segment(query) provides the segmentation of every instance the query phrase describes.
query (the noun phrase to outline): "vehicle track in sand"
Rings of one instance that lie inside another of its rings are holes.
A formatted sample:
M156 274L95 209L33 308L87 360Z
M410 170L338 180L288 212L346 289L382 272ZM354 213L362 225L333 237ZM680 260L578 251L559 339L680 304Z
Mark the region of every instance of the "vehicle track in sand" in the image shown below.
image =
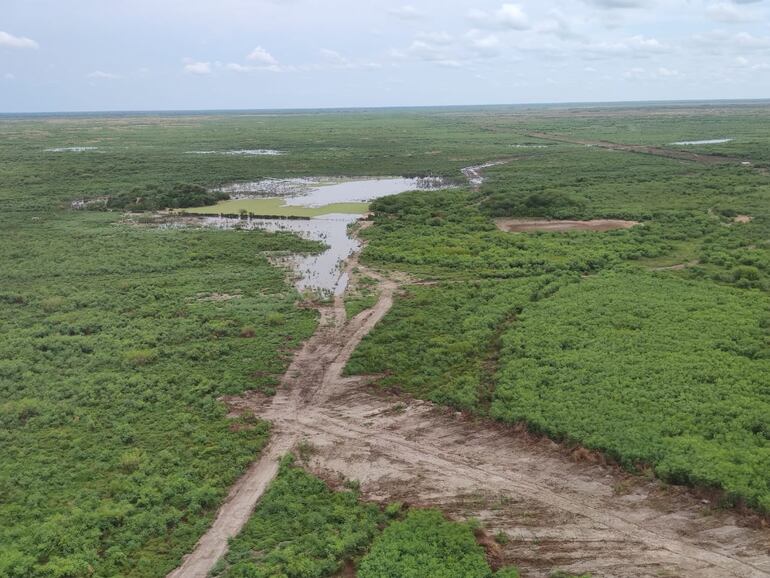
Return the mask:
M274 423L270 443L261 456L233 487L209 530L169 578L204 578L227 549L228 538L235 536L248 520L257 502L277 472L280 458L302 439L315 449L306 467L333 484L346 478L360 480L363 498L379 501L403 501L416 506L436 506L459 520L475 516L490 533L503 532L509 539L496 556L501 563L519 565L525 577L545 578L556 568L578 573L592 571L594 578L649 578L662 576L687 578L770 577L770 530L759 524L749 528L746 516L718 509L684 488L668 488L654 480L626 474L617 468L571 459L566 449L545 439L535 439L511 428L465 416L431 404L382 393L370 385L374 377L344 377L342 371L355 348L391 308L394 295L404 283L362 267L353 257L348 264L349 273L356 269L379 282L377 304L346 322L343 298L319 307L320 321L316 332L295 355L274 398L255 393L224 399L234 416L246 411Z

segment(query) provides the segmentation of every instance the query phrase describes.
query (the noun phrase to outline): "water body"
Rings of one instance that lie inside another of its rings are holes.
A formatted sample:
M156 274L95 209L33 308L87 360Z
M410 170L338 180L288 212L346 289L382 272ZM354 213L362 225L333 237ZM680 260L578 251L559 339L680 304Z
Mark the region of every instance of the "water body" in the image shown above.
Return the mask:
M204 219L204 225L222 229L259 229L275 232L291 232L303 238L323 242L328 248L319 254L294 254L279 258L278 261L292 270L295 277L295 287L301 292L308 291L325 295L340 295L345 291L348 282L347 275L343 272L345 261L349 256L360 249L360 242L348 235L348 225L358 220L358 215L331 214L306 220L270 219L246 219L210 217Z
M274 198L281 197L286 206L319 207L335 203L368 202L380 197L412 190L433 190L447 187L443 179L431 177L417 178L390 177L386 178L363 178L349 179L322 177L308 177L291 179L267 179L259 181L232 184L221 187L215 190L231 194L231 199Z
M686 141L681 141L670 143L670 145L678 145L682 146L693 145L697 145L720 144L729 142L735 139L729 138L721 138L717 139L698 140Z
M345 260L360 249L360 241L348 235L348 227L358 219L359 215L330 213L307 219L285 219L206 217L202 221L205 226L227 229L259 229L275 232L291 232L303 238L323 242L327 247L323 252L313 255L294 254L282 257L277 261L294 271L295 285L300 292L308 291L324 295L342 295L349 282L344 272ZM254 182L230 184L215 190L226 192L236 199L281 199L289 206L320 207L335 203L358 202L368 202L380 197L412 190L435 190L449 187L444 179L434 177L414 178L395 177L391 178L361 178L353 180L323 177L307 177L291 179L268 179ZM500 164L499 161L462 169L470 183L476 187L483 182L482 169Z
M45 152L85 152L98 150L98 147L90 146L75 146L73 147L61 147L51 148L45 149Z
M276 156L286 154L285 152L272 149L243 149L241 150L217 151L186 151L185 154L206 155L217 155L240 156Z

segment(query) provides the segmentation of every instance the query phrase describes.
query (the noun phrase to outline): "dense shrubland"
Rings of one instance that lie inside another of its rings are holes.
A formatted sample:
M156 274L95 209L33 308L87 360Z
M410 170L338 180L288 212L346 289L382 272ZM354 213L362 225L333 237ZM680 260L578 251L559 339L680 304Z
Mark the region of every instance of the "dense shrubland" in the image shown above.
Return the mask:
M174 209L213 205L222 200L229 199L228 193L207 190L203 186L180 183L167 187L156 185L146 185L142 187L136 187L129 191L109 196L103 206L108 209L117 209L131 211L152 211L166 209ZM91 206L98 207L103 205L96 204Z
M410 287L383 321L351 357L348 372L385 374L379 385L512 422L525 422L534 430L604 451L631 469L647 463L665 480L722 489L728 502L743 501L770 512L770 423L770 397L766 377L770 369L770 244L770 178L741 167L710 167L647 156L557 145L525 154L510 164L489 168L490 180L479 192L408 193L373 203L375 227L365 230L369 241L363 257L370 263L409 271L437 281L435 285ZM490 217L627 218L643 221L641 226L614 232L507 234L494 230ZM737 214L754 217L749 223L733 222Z
M99 212L33 219L7 214L2 217L3 243L0 259L3 278L0 290L0 437L0 575L15 578L109 576L163 576L196 541L231 484L264 445L269 429L266 423L247 419L233 423L216 397L253 388L271 388L285 368L291 352L315 327L314 313L295 307L296 294L285 284L283 272L270 266L261 252L289 248L313 251L318 246L291 236L252 232L180 231L131 228L113 224L114 217ZM277 314L281 323L268 322Z
M290 577L319 578L333 575L345 562L359 555L367 548L386 521L386 516L376 505L360 502L356 491L332 491L319 479L294 466L292 457L287 455L282 464L278 475L260 501L254 513L241 533L231 541L229 551L213 571L213 575L226 578L286 576Z
M212 574L224 578L265 578L279 576L294 578L319 578L335 575L345 563L358 566L356 575L365 578L518 578L518 572L513 567L494 573L490 568L483 549L475 539L473 523L457 523L446 520L437 510L406 510L398 503L382 506L360 501L357 489L332 491L320 480L294 465L294 458L288 455L282 462L278 476L260 501L252 517L240 534L231 541L228 553L220 560Z
M249 389L272 390L293 348L314 330L314 314L294 307L297 296L262 253L318 248L291 236L235 231L149 230L120 225L116 214L69 211L71 201L109 198L115 208L135 210L203 204L203 192L226 182L310 175L442 175L456 180L461 167L507 157L511 163L487 169L489 179L480 192L411 193L378 201L366 256L369 263L437 279L438 285L412 288L352 358L349 370L386 372L385 385L459 407L495 415L606 450L625 462L649 461L668 479L715 485L762 508L767 504L766 406L769 203L769 178L744 167L710 167L563 144L532 150L512 146L535 141L526 132L542 130L621 141L663 144L684 138L738 136L734 142L707 148L768 163L767 109L719 114L703 111L657 116L643 111L572 113L495 108L493 113L437 110L254 116L194 116L2 120L0 124L0 446L0 574L12 577L163 576L198 539L230 484L265 443L269 428L256 420L228 421L216 397ZM496 231L491 216L612 217L640 220L644 226L617 232L516 235ZM217 151L271 147L287 154L268 157L184 154L196 150ZM349 303L351 315L372 299L363 292ZM46 148L96 146L88 152L51 152ZM683 264L688 268L651 274L645 269ZM602 412L590 405L595 391L604 391ZM731 215L754 216L752 223L732 224ZM573 412L565 417L558 400L568 401ZM357 511L341 497L344 512Z

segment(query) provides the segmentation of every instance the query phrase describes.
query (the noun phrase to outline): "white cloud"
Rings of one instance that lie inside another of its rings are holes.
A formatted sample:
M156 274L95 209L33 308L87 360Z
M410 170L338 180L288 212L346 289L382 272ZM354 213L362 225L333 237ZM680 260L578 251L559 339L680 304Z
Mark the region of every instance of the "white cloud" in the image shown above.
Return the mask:
M468 18L474 22L478 27L487 28L500 28L512 30L526 30L530 28L529 20L521 5L507 3L502 5L499 9L493 12L488 12L477 9L472 9L468 14Z
M424 18L425 14L421 11L416 8L412 5L405 5L400 7L388 10L388 14L397 18L404 20L418 20Z
M634 58L644 58L654 54L662 54L672 51L671 47L655 38L651 38L640 35L636 35L631 37L616 41L609 41L595 43L591 43L584 45L584 52L586 57L596 59L619 57Z
M643 8L649 5L649 0L584 0L584 2L597 8L609 10Z
M478 55L488 57L495 56L500 53L502 45L500 38L493 34L487 34L477 30L470 30L467 34L469 48Z
M713 20L726 23L737 23L752 22L758 18L757 12L744 9L731 2L720 2L708 6L706 12L708 17Z
M211 62L188 62L184 67L185 72L192 74L199 75L207 75L212 73Z
M107 80L112 79L119 79L120 77L119 75L112 73L97 70L87 74L87 78L96 79L103 79Z
M3 76L4 79L10 81L15 79L16 78L14 74L9 72L10 73L5 73Z
M255 69L252 67L246 66L236 63L229 63L225 65L226 69L231 71L244 73L246 72L250 72Z
M278 61L267 50L260 46L257 46L247 57L248 60L253 61L265 66L278 66Z
M15 36L9 33L0 30L0 46L23 49L26 48L30 48L34 49L39 48L38 42L26 37Z

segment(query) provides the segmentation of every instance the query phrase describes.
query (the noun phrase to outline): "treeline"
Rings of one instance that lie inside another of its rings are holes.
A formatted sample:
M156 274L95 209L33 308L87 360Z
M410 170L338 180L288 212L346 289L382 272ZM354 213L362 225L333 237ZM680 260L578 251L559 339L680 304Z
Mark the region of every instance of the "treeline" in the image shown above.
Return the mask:
M109 196L103 206L109 209L118 209L132 211L148 211L168 209L175 209L213 205L220 201L228 199L230 194L209 190L199 185L179 183L170 186L152 185L146 185L142 187L135 187L129 191Z

